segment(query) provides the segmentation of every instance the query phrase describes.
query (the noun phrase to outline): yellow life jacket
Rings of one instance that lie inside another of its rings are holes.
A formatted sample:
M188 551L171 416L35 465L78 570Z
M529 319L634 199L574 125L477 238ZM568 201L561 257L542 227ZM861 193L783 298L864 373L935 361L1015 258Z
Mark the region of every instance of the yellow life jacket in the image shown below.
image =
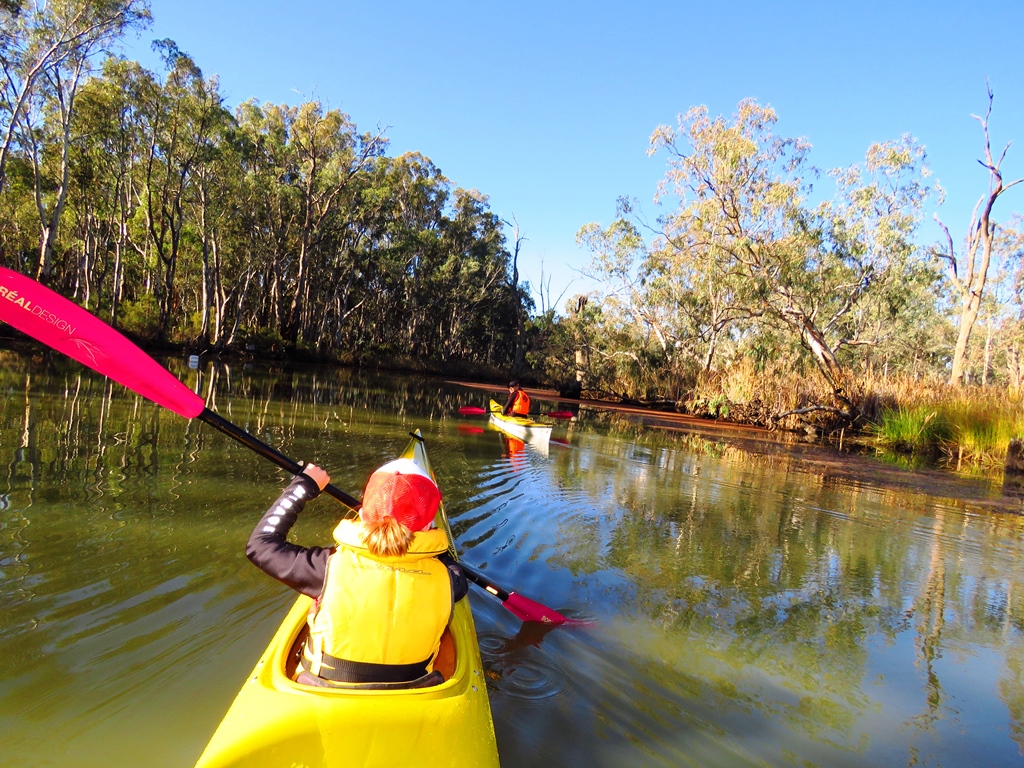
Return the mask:
M512 408L512 414L524 416L528 414L530 409L530 399L528 395L525 391L520 389L516 392L516 396Z
M328 560L324 587L308 618L310 633L304 652L304 666L313 674L332 680L360 682L411 680L431 671L442 633L450 620L454 606L451 582L446 566L435 557L448 549L447 535L439 529L416 532L407 554L399 557L373 555L362 542L364 527L359 521L346 519L340 522L334 533L338 546Z

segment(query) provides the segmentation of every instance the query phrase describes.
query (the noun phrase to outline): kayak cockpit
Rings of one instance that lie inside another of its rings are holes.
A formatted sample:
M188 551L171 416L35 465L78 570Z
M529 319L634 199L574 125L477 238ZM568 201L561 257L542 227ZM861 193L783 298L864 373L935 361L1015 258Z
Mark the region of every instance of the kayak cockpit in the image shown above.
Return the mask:
M417 681L406 685L394 684L352 684L323 682L310 683L303 679L301 664L303 649L309 634L309 625L304 623L293 640L290 651L284 660L284 677L299 684L309 684L319 687L352 690L394 690L433 687L451 679L456 669L456 656L455 643L450 624L444 631L441 638L438 653L434 660L433 669L434 674L428 675L429 680L424 684Z

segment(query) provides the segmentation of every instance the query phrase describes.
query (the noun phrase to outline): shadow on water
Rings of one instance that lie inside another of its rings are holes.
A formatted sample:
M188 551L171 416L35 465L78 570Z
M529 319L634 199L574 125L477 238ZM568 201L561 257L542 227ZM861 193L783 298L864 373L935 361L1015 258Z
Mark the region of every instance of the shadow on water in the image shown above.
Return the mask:
M560 423L545 449L508 438L457 411L478 395L434 380L353 372L208 365L198 373L173 360L174 371L228 418L286 454L326 465L339 486L357 495L368 472L403 446L410 429L424 429L462 555L498 581L588 624L554 629L522 624L481 591L471 594L503 766L809 766L1018 764L1024 739L1024 524L988 485L909 472L810 446L774 445L766 440L644 430L581 412L572 424ZM190 765L198 755L293 597L247 563L241 550L249 529L286 480L281 471L219 434L162 410L71 364L4 356L0 432L0 739L3 765ZM294 532L296 541L326 544L341 508L329 499L312 503Z

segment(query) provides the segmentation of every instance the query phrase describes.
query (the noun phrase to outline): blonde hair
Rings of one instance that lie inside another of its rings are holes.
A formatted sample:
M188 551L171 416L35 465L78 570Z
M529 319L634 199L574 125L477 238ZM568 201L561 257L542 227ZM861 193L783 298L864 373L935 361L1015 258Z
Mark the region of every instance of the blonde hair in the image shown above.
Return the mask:
M415 535L411 529L391 516L387 516L371 522L364 522L363 542L374 556L391 556L396 557L405 555Z

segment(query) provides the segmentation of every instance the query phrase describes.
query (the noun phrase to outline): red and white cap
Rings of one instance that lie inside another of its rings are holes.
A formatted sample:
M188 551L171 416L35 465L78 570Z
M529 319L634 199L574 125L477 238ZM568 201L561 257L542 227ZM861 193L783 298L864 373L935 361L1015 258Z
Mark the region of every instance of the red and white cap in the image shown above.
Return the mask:
M441 499L441 493L428 473L411 459L403 458L387 463L372 473L364 490L360 515L361 520L366 523L372 523L391 516L414 532L426 529L434 519Z

